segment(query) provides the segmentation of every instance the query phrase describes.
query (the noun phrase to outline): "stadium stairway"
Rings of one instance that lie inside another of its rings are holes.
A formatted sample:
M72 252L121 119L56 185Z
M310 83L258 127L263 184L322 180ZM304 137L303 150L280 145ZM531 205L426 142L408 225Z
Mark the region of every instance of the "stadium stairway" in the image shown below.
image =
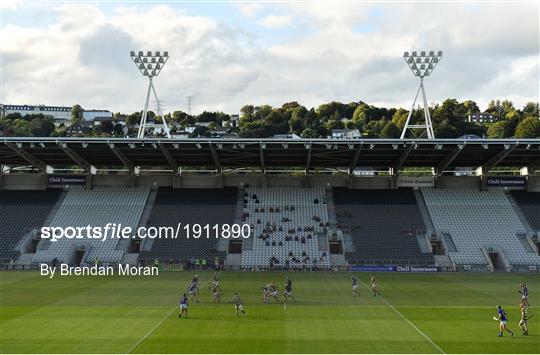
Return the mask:
M236 201L235 214L233 223L239 225L243 224L242 220L244 201L244 197L245 189L242 185L238 190ZM218 251L228 253L229 249L229 245L230 239L221 238L218 240L217 247ZM225 265L231 265L238 266L242 263L235 263L237 259L233 257L232 259L226 258ZM228 261L226 260L230 260L230 264Z
M430 236L435 232L435 228L432 221L423 196L420 190L418 189L413 189L414 194L417 202L417 204L426 228L426 234Z

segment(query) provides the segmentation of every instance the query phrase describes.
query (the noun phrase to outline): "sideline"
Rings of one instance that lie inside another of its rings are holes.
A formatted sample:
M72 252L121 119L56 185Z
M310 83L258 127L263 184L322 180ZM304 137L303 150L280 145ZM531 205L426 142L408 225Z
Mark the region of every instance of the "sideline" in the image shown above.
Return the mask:
M398 310L388 301L382 296L376 296L379 298L390 308L395 312L412 327L435 347L441 354L446 354L434 341L421 330L411 321L406 317ZM359 279L357 280L366 288L371 291L371 290L368 285ZM349 272L349 274L356 277L352 272Z
M169 319L172 314L177 310L176 306L168 313L151 329L132 346L130 348L126 353L131 353L143 342L162 325L165 321L165 320ZM211 281L214 276L215 275L220 276L218 275L222 272L220 271L217 273L212 274L212 278L204 282L201 286L202 289L205 286Z

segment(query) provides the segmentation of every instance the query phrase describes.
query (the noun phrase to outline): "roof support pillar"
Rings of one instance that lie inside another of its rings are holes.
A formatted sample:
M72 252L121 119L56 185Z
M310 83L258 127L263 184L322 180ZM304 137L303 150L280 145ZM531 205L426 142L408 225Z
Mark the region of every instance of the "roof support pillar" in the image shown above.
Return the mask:
M84 169L87 174L95 174L96 172L96 168L89 163L88 161L83 158L77 153L67 146L67 143L57 141L56 143L64 153L68 156L78 165Z
M361 143L357 145L352 159L348 169L348 173L349 175L353 174L354 170L356 167L358 163L359 158L362 150L363 144L364 143Z
M465 146L465 143L461 144L459 144L456 149L454 149L451 153L447 155L435 169L436 176L442 176L444 172L451 164L457 157L462 151Z
M509 145L511 144L505 144L504 149L497 153L478 169L477 170L477 175L484 175L486 174L504 159L509 154L517 147L517 144Z
M219 157L212 142L209 142L209 146L211 153L213 159L217 170L218 174L221 174L222 172L222 167L220 162Z
M308 150L307 155L305 171L306 176L309 172L311 168L312 149L312 144L311 143L305 145L306 149Z
M138 169L135 168L134 164L121 150L116 147L114 143L109 142L108 145L117 158L121 161L131 174L135 174L138 173Z
M42 161L26 151L20 147L16 144L11 142L5 142L6 146L8 147L19 156L26 161L31 165L37 168L44 173L52 172L52 168Z
M159 142L161 143L158 143L160 150L166 159L169 165L176 175L177 173L178 175L178 164L168 149L165 145L166 144Z
M266 173L264 157L264 151L265 147L264 143L261 142L259 145L259 149L260 165L261 171L264 176Z

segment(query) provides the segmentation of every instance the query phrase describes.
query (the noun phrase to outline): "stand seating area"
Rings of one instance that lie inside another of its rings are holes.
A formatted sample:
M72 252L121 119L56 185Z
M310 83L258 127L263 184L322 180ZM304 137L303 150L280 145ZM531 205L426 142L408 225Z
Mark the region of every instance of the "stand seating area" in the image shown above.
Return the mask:
M540 265L540 257L524 249L518 237L519 233L524 233L525 229L515 212L506 193L498 190L483 191L473 188L452 188L442 189L424 188L422 192L434 225L437 230L450 232L458 251L448 253L457 265L478 265L487 263L486 257L482 250L501 250L511 265L525 266L530 265Z
M385 264L408 263L422 265L434 265L433 255L429 253L423 253L418 243L417 234L424 233L425 227L412 189L402 188L398 190L351 190L344 188L333 189L336 208L338 227L351 235L355 252L346 252L346 258L351 263L364 263Z
M17 190L8 190L0 191L0 259L11 260L16 260L20 253L14 250L18 242L27 234L35 229L39 230L43 225L46 220L49 213L55 204L61 192L61 189L50 189L46 190L27 191Z
M206 231L199 239L188 238L183 226L197 224L203 227L207 224L211 226L225 224L232 225L234 221L238 191L236 188L211 189L177 189L161 187L158 192L146 227L172 227L176 229L179 223L181 223L178 239L157 238L153 240L151 250L140 252L140 259L146 262L152 262L156 259L167 262L172 261L176 262L189 260L195 258L212 258L216 257L224 258L224 253L218 253L216 248L218 240L210 233L211 238L206 238Z
M325 268L330 266L329 257L326 252L319 251L318 234L328 227L328 214L324 187L304 188L262 188L250 187L245 189L243 222L250 224L252 228L253 250L243 250L242 261L242 267L278 267L301 268L310 267Z

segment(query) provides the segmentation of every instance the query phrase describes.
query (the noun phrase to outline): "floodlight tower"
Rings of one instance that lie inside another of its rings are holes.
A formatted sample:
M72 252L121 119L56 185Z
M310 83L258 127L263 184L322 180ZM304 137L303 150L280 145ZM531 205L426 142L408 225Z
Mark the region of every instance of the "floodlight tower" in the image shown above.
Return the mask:
M439 50L436 54L433 50L428 52L424 51L418 52L414 51L411 53L405 52L403 56L414 76L420 78L420 82L416 94L401 135L401 139L405 138L407 130L414 129L425 129L427 138L434 139L434 133L430 114L423 81L425 77L429 76L433 71L442 58L443 52ZM423 101L425 124L409 124L420 90L422 93L422 99Z
M165 64L169 58L168 51L161 52L159 51L152 52L147 50L146 54L142 51L135 52L131 50L130 54L131 58L143 76L148 77L149 81L145 102L144 108L139 127L137 138L144 138L146 128L155 128L155 124L147 124L147 118L148 108L151 91L152 91L158 107L159 112L159 100L152 79L157 76L158 76ZM168 138L171 138L170 132L163 113L161 115L164 130Z

